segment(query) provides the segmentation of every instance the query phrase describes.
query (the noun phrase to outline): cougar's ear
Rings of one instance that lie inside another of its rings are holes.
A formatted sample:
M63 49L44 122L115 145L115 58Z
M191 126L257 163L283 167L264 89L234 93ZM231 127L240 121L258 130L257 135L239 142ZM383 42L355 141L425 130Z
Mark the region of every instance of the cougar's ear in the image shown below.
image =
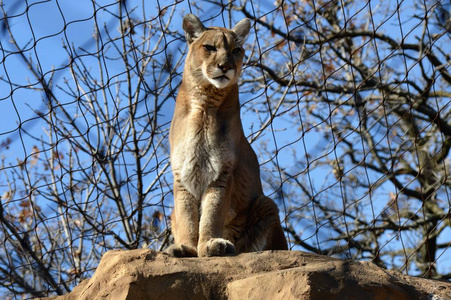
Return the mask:
M183 29L185 32L185 36L188 43L189 45L205 31L207 30L196 16L192 14L189 14L184 17L183 22Z
M237 36L237 42L242 46L243 46L246 40L249 33L251 26L251 20L246 18L242 20L235 25L232 30Z

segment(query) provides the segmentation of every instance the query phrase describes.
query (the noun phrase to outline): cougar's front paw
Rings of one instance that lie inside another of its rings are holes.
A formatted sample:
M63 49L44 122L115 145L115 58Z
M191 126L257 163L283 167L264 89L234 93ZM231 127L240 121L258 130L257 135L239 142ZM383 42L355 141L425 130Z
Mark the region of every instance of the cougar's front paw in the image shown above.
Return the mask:
M197 250L193 247L181 244L173 244L164 250L164 252L174 257L196 257L197 255Z
M235 247L230 241L220 238L212 238L206 243L200 247L199 252L199 257L204 256L220 256L233 254L236 252Z

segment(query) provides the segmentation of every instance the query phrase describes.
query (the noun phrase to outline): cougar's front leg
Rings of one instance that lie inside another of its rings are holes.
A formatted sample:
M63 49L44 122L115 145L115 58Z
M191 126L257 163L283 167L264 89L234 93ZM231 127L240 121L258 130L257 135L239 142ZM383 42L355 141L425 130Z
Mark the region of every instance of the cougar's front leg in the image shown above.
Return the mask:
M223 238L223 234L224 224L230 207L231 195L230 179L231 175L227 172L223 172L216 181L215 181L208 187L203 196L201 206L201 214L199 228L198 256L218 256L235 253L235 247L233 243Z
M174 244L168 247L164 252L176 257L193 257L197 256L197 248L199 233L199 201L184 187L180 183L180 181L175 180L174 187L174 210L171 219L171 228L174 239Z

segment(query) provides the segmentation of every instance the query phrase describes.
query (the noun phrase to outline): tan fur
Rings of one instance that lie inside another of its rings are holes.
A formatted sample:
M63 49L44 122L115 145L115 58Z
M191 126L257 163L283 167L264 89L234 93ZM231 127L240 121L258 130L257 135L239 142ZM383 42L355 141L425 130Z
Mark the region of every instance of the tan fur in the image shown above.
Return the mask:
M242 46L249 32L251 22L245 18L231 30L217 27L206 29L194 15L188 15L184 18L183 25L189 45L182 82L177 98L175 110L170 131L171 161L174 178L174 210L171 217L172 229L175 243L165 251L174 256L213 256L252 251L287 249L287 245L279 219L277 206L272 200L264 196L260 180L259 166L256 155L244 135L240 118L240 109L237 80L240 76L244 54Z

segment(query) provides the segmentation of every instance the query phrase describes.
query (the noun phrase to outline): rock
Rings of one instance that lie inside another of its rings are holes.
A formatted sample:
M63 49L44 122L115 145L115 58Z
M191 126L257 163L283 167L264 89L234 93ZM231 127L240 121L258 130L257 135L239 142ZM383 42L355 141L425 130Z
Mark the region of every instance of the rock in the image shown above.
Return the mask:
M125 299L130 300L153 299L272 299L407 299L451 299L451 283L412 277L400 273L382 269L369 262L363 262L344 260L297 251L270 251L240 254L236 256L201 258L174 258L163 253L147 250L110 251L105 254L92 278L84 281L69 294L54 298L58 300L87 299Z

